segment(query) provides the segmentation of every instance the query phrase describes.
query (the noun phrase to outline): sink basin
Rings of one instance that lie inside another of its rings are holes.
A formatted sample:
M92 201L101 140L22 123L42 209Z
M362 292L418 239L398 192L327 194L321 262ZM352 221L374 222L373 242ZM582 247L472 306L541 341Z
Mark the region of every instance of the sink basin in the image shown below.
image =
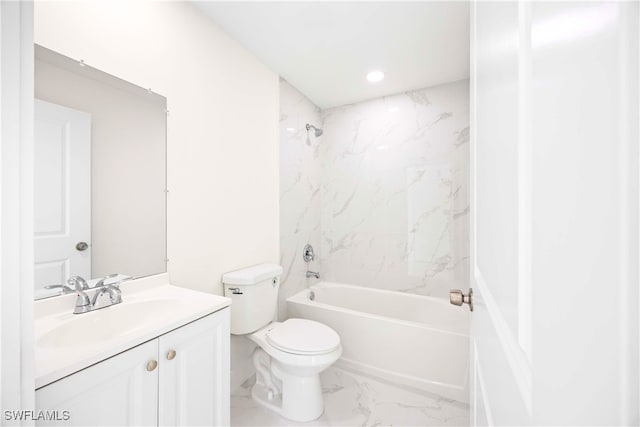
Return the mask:
M160 321L168 311L176 309L181 303L175 301L163 299L159 300L148 300L136 302L126 302L88 313L75 315L70 320L63 323L39 337L37 344L43 348L77 347L108 341L112 339L136 332Z

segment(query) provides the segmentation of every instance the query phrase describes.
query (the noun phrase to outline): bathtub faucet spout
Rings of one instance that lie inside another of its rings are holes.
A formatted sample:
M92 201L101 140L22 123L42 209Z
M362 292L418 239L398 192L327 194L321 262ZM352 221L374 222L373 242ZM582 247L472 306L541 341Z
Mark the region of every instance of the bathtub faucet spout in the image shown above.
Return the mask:
M318 272L308 271L307 270L306 275L307 278L314 277L317 279L321 278L320 277L320 273Z

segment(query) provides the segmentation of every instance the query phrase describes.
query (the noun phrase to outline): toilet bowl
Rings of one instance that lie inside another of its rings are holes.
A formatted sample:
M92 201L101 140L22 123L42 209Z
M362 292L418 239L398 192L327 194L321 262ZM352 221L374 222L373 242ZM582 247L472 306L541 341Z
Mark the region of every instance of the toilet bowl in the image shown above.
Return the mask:
M222 279L226 296L232 298L231 313L231 333L235 335L245 335L258 345L253 354L253 362L256 369L256 383L252 389L252 396L257 402L290 420L302 422L314 420L322 414L324 407L319 374L338 359L342 352L339 335L332 329L321 323L304 319L289 319L282 322L275 322L279 281L283 267L273 264L262 264L224 274Z

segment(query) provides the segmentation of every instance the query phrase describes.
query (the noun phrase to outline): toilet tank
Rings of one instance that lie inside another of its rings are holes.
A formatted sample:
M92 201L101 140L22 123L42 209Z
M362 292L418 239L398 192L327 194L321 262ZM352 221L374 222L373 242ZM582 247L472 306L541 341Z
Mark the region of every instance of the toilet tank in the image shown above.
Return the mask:
M280 277L283 270L281 266L274 264L260 264L223 274L222 279L224 290L224 295L232 299L231 312L231 334L238 335L251 333L275 320Z

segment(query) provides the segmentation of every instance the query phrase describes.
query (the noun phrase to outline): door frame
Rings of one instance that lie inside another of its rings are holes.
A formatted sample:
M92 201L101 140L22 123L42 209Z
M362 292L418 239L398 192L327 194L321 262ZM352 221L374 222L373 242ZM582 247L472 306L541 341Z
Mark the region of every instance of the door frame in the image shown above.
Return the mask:
M0 170L0 370L0 404L3 410L33 410L35 401L34 378L33 295L33 91L34 65L33 24L33 2L28 0L11 2L0 2ZM0 424L33 424L30 420L7 420L3 411Z

